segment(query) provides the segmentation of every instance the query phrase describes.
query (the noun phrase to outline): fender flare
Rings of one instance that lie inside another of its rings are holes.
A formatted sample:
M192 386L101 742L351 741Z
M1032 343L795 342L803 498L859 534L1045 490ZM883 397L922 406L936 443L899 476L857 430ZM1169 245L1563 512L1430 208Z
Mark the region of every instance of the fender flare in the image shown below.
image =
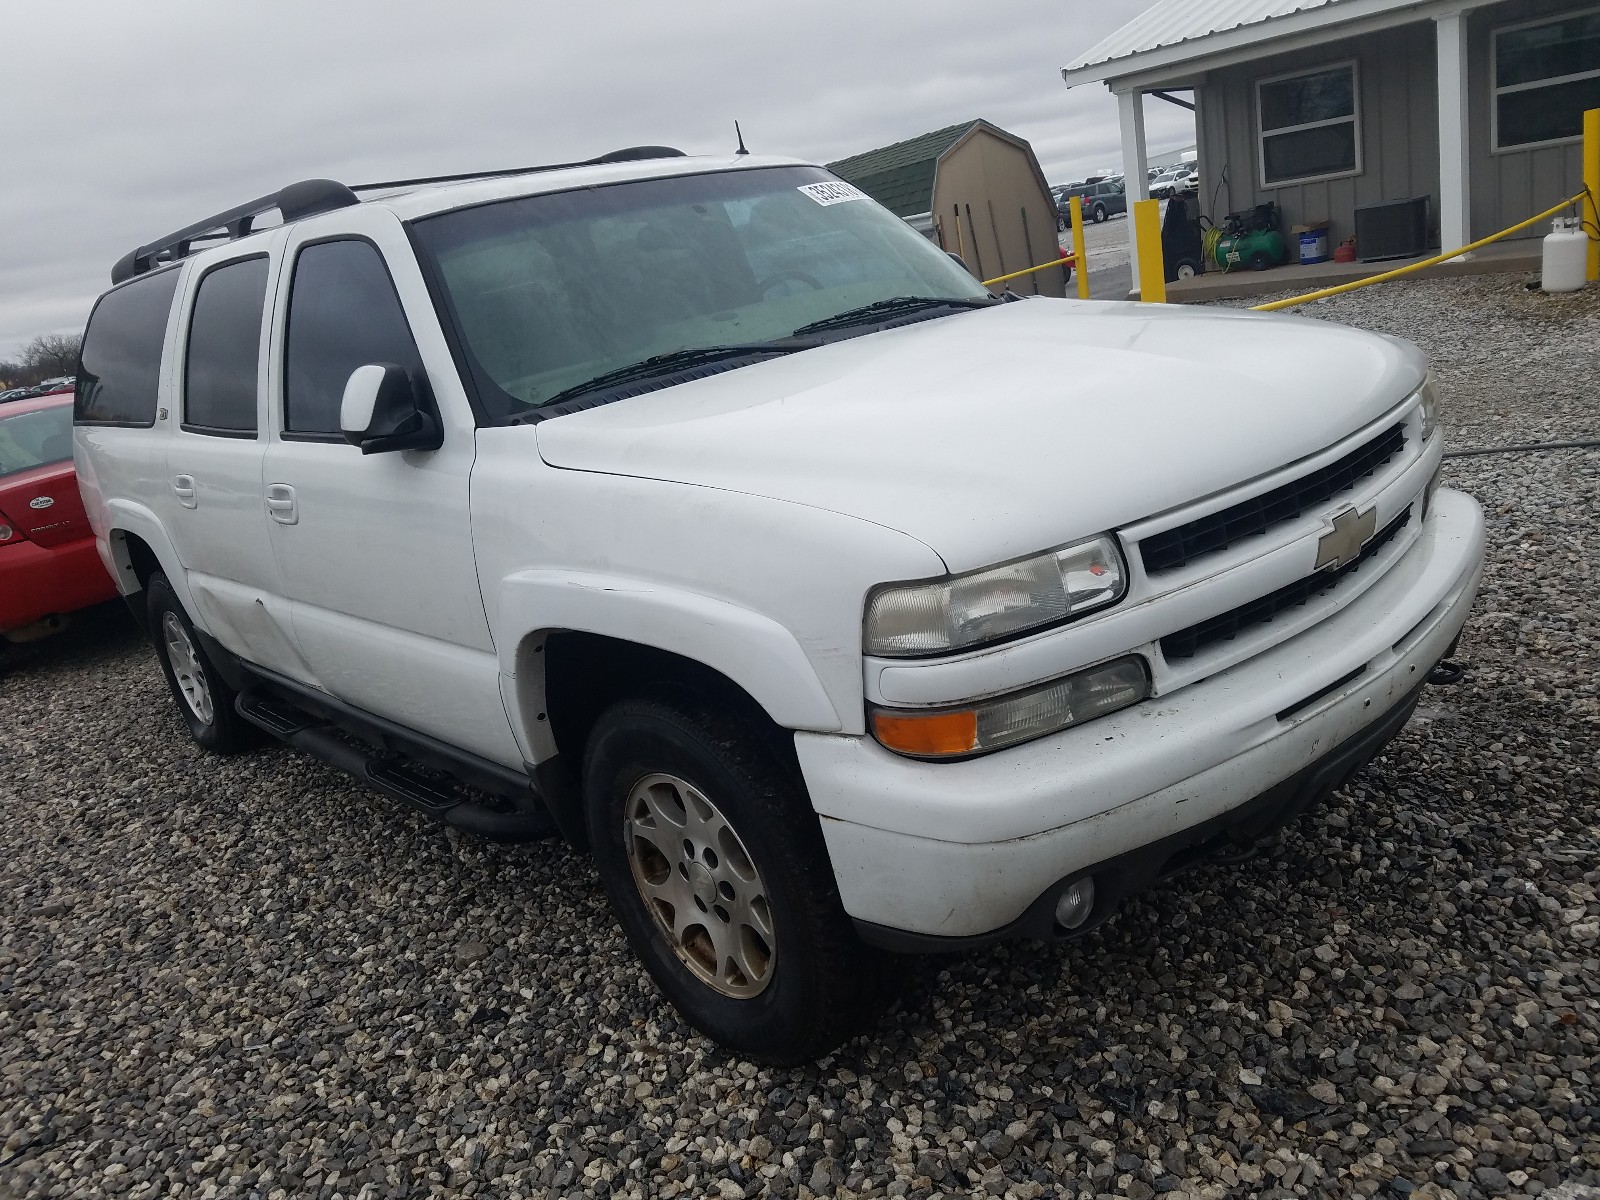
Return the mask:
M124 598L143 590L126 550L123 534L136 536L150 548L174 592L195 624L203 628L202 618L193 600L176 550L158 517L146 506L124 499L111 499L106 506L106 535L101 544L101 558L105 560Z
M531 640L542 644L545 635L557 631L589 633L668 651L718 671L749 694L781 728L833 733L842 729L841 719L798 640L788 629L769 618L726 601L665 585L591 573L532 570L508 575L499 585L495 640L507 704L521 710L512 712L513 726L528 732L539 728L533 710L544 705L543 679L526 678L536 670L519 650Z

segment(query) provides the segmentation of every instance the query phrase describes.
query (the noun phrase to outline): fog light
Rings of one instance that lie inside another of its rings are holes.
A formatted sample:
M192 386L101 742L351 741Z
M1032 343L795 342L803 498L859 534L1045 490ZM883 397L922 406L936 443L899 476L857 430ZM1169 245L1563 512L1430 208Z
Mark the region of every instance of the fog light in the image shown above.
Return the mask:
M1056 904L1055 919L1062 927L1070 930L1081 926L1091 914L1094 902L1094 886L1092 877L1084 877L1071 885L1062 893Z

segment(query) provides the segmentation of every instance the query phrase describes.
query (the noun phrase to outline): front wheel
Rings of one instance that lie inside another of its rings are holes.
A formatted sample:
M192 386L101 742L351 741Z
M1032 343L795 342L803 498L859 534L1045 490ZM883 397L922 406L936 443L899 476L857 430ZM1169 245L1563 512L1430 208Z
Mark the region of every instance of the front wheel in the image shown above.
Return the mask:
M602 716L587 743L584 786L591 846L613 910L636 954L684 1019L723 1046L751 1059L785 1066L825 1055L878 1014L886 998L890 957L861 944L841 904L818 823L798 775L768 730L689 691L621 701Z
M156 571L146 585L148 622L162 670L181 715L197 745L215 754L236 754L256 744L254 729L241 719L233 707L237 694L218 673L206 655L189 620L164 574Z

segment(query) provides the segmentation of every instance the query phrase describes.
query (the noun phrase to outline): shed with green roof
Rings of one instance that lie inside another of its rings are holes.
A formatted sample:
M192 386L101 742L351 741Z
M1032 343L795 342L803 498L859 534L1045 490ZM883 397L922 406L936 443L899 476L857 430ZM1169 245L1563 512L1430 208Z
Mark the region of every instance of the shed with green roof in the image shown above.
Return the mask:
M1056 260L1059 253L1056 206L1029 142L977 118L827 164L829 169L899 216L926 230L945 250L958 254L980 279L995 277ZM1023 275L1010 286L1025 294L1064 295L1069 269L1056 269Z

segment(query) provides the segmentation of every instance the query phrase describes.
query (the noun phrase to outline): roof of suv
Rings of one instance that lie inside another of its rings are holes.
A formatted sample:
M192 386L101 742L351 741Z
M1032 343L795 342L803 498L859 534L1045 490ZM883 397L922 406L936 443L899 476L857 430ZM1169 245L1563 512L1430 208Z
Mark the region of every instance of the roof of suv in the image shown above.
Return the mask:
M692 156L576 167L444 185L432 185L374 198L366 203L380 204L407 221L450 209L528 195L558 192L635 180L698 174L759 167L811 165L795 158L750 155Z
M117 284L174 262L226 245L235 253L279 225L257 230L254 223L258 216L278 211L284 224L292 224L360 203L386 208L405 221L444 211L528 195L574 190L637 180L779 166L812 166L802 160L745 153L722 156L687 156L665 147L639 147L585 162L463 176L450 176L350 186L330 180L306 180L204 220L131 251L112 268L112 283ZM362 191L379 193L364 201L355 193Z

